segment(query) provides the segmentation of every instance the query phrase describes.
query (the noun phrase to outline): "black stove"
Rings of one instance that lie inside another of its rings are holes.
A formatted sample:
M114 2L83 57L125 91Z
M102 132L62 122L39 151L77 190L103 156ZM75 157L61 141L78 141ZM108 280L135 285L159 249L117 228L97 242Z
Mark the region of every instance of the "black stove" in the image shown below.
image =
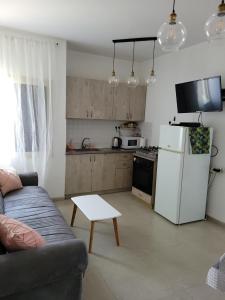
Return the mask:
M145 158L151 160L157 160L158 152L158 147L154 146L148 146L150 147L146 147L138 149L135 153L135 156Z

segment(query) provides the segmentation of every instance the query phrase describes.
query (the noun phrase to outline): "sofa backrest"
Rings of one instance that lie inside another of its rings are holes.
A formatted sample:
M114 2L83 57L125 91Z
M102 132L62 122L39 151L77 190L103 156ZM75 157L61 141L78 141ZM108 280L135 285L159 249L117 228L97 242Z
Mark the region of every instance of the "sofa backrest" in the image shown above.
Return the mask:
M0 214L4 214L4 200L0 191ZM1 243L1 240L0 243L0 255L3 254L7 253L6 252L6 251L4 247Z
M0 191L0 214L4 214L4 200L2 195Z

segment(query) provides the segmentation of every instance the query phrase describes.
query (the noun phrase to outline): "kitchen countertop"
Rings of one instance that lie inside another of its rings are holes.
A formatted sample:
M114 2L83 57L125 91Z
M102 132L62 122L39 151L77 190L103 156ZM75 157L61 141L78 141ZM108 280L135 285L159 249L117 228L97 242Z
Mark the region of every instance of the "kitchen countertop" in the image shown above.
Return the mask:
M136 149L121 149L103 148L96 148L98 149L78 151L76 150L71 150L66 152L66 155L75 155L92 154L100 154L117 153L132 153L136 152Z

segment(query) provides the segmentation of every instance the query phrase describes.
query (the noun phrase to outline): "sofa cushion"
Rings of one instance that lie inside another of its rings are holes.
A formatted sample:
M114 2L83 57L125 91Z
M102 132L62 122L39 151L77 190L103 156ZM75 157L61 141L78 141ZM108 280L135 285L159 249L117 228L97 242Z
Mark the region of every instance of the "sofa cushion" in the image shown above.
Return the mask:
M0 237L2 244L4 244L5 248L10 252L21 250L26 250L34 248L38 248L45 245L45 242L42 236L36 231L30 227L23 223L17 220L10 218L6 215L0 214Z
M13 191L19 189L20 189L23 187L19 176L11 172L4 170L0 169L0 189L3 196L5 196L8 192Z
M53 202L49 197L47 193L43 188L36 186L27 186L23 188L23 189L8 193L4 199L4 204L5 214L11 218L13 218L22 222L34 229L42 235L47 243L52 243L72 239L75 237L71 229L69 228L61 214Z

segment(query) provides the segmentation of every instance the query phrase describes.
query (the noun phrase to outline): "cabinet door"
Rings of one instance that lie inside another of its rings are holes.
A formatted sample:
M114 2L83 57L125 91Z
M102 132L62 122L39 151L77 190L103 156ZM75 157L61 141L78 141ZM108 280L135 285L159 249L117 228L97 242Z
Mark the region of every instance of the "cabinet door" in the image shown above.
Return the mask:
M115 179L115 185L117 189L130 188L132 187L132 183L133 163L133 155L131 154L118 154L118 157L116 162Z
M123 83L120 83L118 87L114 88L114 108L113 113L115 121L116 120L129 120L129 114L130 110L129 105L129 95L128 88L127 84Z
M77 175L80 179L79 183L80 185L78 188L78 193L82 193L91 192L92 184L92 156L88 154L81 154L83 155L78 155L80 158L80 167L79 172Z
M93 153L92 158L92 191L99 191L103 190L104 183L103 182L103 177L104 159L104 154L100 154L94 155Z
M80 78L67 77L67 107L66 114L67 118L80 118L84 119L91 118L91 111L90 113L91 102L89 90L89 80Z
M116 166L117 154L105 154L104 157L103 177L103 190L112 190L116 188L115 180L116 170Z
M120 189L127 188L131 188L132 186L132 168L130 167L131 168L127 167L129 168L117 168L116 171L116 188Z
M114 98L114 88L110 86L108 82L104 82L103 84L104 102L105 110L104 115L104 119L109 120L114 120L113 116Z
M89 91L92 105L91 106L91 118L94 119L112 119L113 115L112 113L113 109L113 90L108 83L109 82L97 80L89 80Z
M65 194L68 195L75 194L79 187L79 176L76 175L79 174L80 165L80 161L79 156L68 155L67 157L66 155L66 169L65 188Z
M92 182L92 168L91 155L85 155L68 155L66 158L66 195L78 194L91 192Z
M146 87L144 86L138 86L134 89L129 89L130 108L130 120L135 121L143 121L145 118L146 97Z

